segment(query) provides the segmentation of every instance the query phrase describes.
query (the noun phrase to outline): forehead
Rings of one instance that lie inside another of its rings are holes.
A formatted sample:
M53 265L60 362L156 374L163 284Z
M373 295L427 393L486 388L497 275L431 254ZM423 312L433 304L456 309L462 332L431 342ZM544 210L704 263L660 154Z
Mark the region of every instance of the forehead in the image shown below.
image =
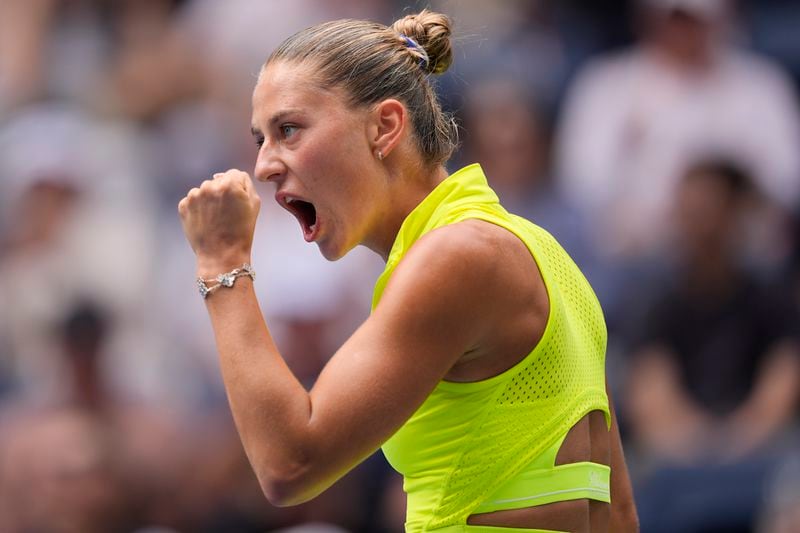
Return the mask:
M257 125L269 120L278 114L291 110L310 112L324 107L327 114L346 111L347 105L344 91L335 87L325 88L314 73L312 67L305 64L279 61L268 66L262 71L253 93L253 122Z

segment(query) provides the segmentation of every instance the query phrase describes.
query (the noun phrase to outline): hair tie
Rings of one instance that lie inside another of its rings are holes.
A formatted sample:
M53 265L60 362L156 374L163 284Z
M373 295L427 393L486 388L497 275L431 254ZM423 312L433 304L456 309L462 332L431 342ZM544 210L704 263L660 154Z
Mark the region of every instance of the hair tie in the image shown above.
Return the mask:
M423 47L422 47L413 39L402 33L400 35L403 39L407 48L413 49L418 51L421 56L419 62L419 66L425 70L427 70L429 63L429 57L427 53Z

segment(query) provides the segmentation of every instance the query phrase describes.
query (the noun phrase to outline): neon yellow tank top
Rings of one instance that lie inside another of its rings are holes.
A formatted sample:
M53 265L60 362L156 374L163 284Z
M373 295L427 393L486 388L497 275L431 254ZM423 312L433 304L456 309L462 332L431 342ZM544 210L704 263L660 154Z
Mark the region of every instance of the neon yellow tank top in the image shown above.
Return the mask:
M392 273L410 247L424 234L439 227L468 219L481 219L508 229L526 244L539 267L549 296L550 312L542 338L532 352L509 370L488 379L470 383L440 382L420 408L381 448L391 465L404 476L404 489L408 496L406 532L428 531L461 524L493 494L520 473L543 452L552 447L587 413L595 409L604 411L609 425L610 419L604 369L607 334L601 308L593 291L575 264L549 233L530 222L507 212L489 186L479 165L473 164L454 173L438 185L405 219L390 252L385 270L376 283L372 307L376 307Z

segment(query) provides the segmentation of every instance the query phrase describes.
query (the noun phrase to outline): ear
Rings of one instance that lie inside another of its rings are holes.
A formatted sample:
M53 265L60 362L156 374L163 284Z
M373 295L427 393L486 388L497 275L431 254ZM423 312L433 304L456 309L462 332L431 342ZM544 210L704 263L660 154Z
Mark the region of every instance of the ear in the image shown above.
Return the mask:
M368 128L369 141L374 154L380 152L382 157L388 156L401 140L403 132L409 125L409 116L405 105L396 99L387 99L378 103L372 111Z

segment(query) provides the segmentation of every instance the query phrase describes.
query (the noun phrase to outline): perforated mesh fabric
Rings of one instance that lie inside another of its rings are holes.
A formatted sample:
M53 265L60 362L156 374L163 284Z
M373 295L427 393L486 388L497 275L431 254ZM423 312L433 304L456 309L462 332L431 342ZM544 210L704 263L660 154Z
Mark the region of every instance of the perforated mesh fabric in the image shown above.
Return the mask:
M373 305L377 304L393 269L412 244L425 233L437 227L471 218L482 219L508 229L527 245L539 268L547 288L551 311L544 333L536 348L522 361L499 376L475 383L442 382L411 418L382 448L393 466L404 475L404 487L409 496L406 531L426 531L451 525L464 524L474 509L565 433L587 413L597 409L604 411L609 422L608 400L605 391L604 365L607 334L601 308L588 283L564 250L546 231L523 219L509 214L502 208L486 182L480 167L473 165L454 174L437 187L409 216L403 225L387 262L387 269L377 283Z
M431 529L465 521L475 508L568 430L591 410L602 409L608 413L604 371L606 331L599 305L584 277L556 241L544 231L520 220L510 229L516 233L526 228L529 235L520 235L532 251L547 283L551 309L546 335L523 363L509 371L506 381L499 385L496 397L486 405L480 426L462 444L463 450L443 486L439 505L429 524Z

